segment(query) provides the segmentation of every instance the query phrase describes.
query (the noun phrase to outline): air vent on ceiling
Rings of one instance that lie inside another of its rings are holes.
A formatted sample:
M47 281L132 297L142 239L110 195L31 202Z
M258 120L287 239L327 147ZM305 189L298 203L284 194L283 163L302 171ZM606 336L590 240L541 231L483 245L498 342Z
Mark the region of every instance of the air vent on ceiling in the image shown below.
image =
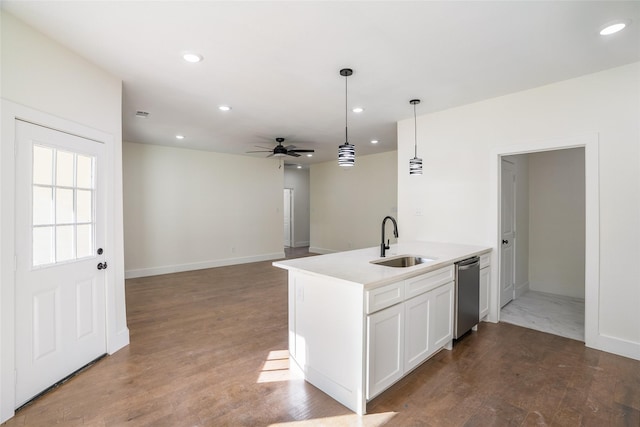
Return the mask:
M139 110L137 111L136 112L136 117L143 118L147 118L149 116L149 112Z

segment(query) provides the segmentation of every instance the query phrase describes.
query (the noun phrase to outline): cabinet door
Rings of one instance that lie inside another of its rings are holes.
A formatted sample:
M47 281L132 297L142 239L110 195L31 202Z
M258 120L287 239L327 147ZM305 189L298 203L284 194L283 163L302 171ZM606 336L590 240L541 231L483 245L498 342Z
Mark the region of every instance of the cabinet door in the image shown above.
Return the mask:
M453 340L453 329L454 297L455 291L454 282L450 282L430 292L429 291L431 308L429 321L430 335L430 355Z
M398 304L367 316L367 399L374 397L402 377L404 372L403 362L404 344L403 340L404 332L404 304Z
M480 290L480 295L479 299L480 303L479 310L479 318L482 319L489 313L489 301L490 279L490 267L486 267L481 269L480 270L480 278L479 282Z
M424 361L429 356L431 351L430 344L430 330L431 292L428 292L413 298L405 302L405 371L410 371Z

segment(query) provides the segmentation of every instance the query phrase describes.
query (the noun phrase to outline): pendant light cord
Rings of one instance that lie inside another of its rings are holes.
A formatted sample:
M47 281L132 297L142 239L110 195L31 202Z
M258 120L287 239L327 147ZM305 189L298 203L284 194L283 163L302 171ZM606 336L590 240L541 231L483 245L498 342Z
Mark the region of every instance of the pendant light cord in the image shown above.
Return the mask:
M414 149L415 147L414 157L417 158L417 126L416 109L416 105L415 103L413 104L414 110Z
M349 144L348 143L348 88L347 84L348 85L347 81L348 77L349 76L345 75L345 143Z

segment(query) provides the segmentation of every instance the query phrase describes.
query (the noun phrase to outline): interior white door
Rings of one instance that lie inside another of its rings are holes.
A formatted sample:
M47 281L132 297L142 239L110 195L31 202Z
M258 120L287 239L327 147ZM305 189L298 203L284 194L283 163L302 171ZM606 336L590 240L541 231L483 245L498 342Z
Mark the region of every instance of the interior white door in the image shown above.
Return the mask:
M16 408L44 390L106 352L105 287L106 250L104 245L104 144L22 121L16 121L17 154L16 161L16 338Z
M292 238L293 240L292 225L292 218L293 210L292 206L293 202L293 189L284 189L284 205L283 209L284 215L284 246L289 247L293 246Z
M514 296L515 268L515 217L516 188L515 183L516 177L514 164L502 158L501 167L501 249L500 255L501 257L500 270L500 303L501 307L505 305L512 300Z

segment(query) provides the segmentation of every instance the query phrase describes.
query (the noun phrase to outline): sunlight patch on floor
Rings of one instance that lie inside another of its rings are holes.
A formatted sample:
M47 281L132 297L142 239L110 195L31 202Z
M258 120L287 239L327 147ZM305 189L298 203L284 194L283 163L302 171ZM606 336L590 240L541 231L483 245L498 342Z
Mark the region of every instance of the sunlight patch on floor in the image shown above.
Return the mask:
M306 427L317 426L319 425L329 427L333 426L340 427L346 426L363 427L377 427L382 426L390 421L396 414L396 412L384 412L386 413L374 414L368 414L363 416L359 416L356 414L352 414L306 420L271 424L269 427Z
M273 351L270 351L263 365L256 382L261 383L287 381L297 379L303 379L299 374L289 369L289 354L287 350L277 350Z

